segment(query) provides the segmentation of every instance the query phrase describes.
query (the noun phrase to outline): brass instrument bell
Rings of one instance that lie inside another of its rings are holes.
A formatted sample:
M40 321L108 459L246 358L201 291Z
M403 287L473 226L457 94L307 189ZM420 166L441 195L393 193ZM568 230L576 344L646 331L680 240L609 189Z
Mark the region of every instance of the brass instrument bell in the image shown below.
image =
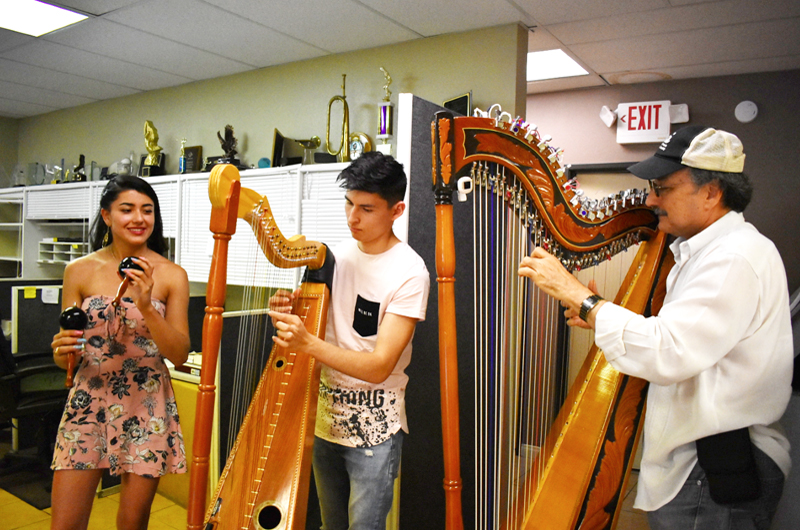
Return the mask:
M350 154L349 139L350 135L349 128L349 108L346 101L345 88L345 82L346 74L343 74L342 89L342 96L333 96L329 102L327 114L326 141L326 149L329 154L337 156L337 162L345 162L350 161ZM331 149L330 134L330 128L331 110L333 103L338 100L342 102L343 110L342 135L340 147L335 151Z

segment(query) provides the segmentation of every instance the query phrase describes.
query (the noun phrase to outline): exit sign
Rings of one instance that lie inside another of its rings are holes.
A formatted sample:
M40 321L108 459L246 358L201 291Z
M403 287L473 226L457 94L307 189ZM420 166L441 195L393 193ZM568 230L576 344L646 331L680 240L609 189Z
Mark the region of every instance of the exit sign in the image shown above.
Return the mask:
M661 143L670 136L670 100L656 101L619 104L616 110L617 118L617 142L621 144L636 143Z

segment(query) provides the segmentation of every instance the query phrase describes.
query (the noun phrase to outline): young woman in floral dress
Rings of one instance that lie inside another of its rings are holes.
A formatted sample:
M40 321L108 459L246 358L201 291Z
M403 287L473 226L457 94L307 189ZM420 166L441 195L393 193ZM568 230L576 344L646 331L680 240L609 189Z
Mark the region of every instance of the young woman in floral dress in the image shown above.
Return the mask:
M53 462L52 529L83 529L87 527L95 493L104 469L121 476L120 506L117 518L117 529L145 529L160 475L186 472L185 452L175 400L165 359L179 366L186 361L190 345L188 333L189 279L183 269L162 256L166 248L157 196L149 184L138 177L118 176L109 181L101 196L100 210L92 226L92 253L66 265L62 292L63 308L78 305L87 313L89 323L85 330L62 330L54 336L52 344L55 362L65 368L69 353L77 356L74 382L57 435ZM118 269L121 259L131 255L142 270L125 269L130 284L118 305L111 304L120 284Z

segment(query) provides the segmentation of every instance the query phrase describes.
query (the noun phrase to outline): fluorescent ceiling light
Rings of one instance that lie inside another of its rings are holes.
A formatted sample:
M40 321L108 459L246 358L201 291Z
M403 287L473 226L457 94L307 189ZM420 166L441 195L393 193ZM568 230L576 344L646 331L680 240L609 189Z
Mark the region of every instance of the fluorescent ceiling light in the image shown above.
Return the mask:
M534 52L529 52L527 58L527 82L558 78L586 75L589 73L564 52L560 49L553 50Z
M87 16L45 3L33 0L0 0L0 27L13 31L37 37L67 26L88 18Z

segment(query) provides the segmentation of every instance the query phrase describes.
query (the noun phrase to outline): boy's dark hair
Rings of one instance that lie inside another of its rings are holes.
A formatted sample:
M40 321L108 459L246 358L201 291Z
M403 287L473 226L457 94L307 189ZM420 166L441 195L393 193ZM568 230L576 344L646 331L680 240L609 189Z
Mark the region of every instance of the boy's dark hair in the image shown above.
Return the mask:
M403 200L405 195L407 183L405 174L402 165L391 156L375 151L370 151L363 154L340 173L337 180L341 187L347 190L362 191L377 194L386 201L390 207Z
M111 205L123 191L134 190L147 196L153 201L154 211L154 222L153 231L147 242L148 248L162 255L167 249L167 244L163 236L163 226L158 198L151 185L141 178L134 176L122 176L118 175L109 180L102 193L100 201L100 208L110 212ZM91 226L90 239L93 252L103 247L104 237L108 234L107 245L113 241L113 235L104 222L99 210Z

